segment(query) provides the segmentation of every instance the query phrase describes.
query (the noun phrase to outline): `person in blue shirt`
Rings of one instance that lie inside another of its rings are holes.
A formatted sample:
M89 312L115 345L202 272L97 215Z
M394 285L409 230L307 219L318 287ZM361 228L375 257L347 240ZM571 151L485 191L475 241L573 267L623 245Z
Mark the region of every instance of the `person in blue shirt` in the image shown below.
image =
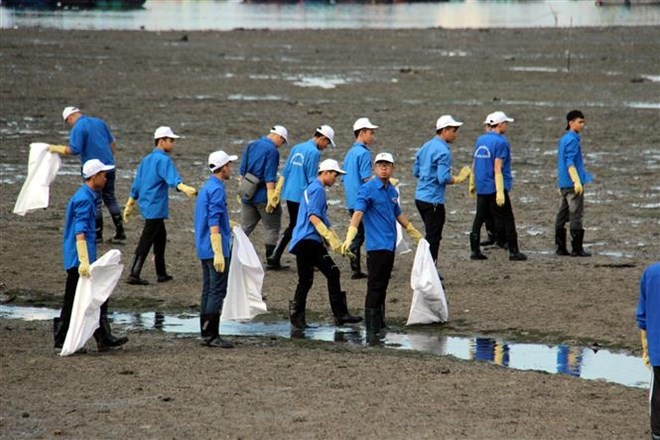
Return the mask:
M334 185L338 175L345 173L334 159L326 159L318 167L318 175L303 192L296 223L292 236L290 250L296 257L298 276L298 282L293 300L289 302L290 320L292 326L299 329L307 328L305 313L307 296L314 280L314 271L316 267L326 277L330 305L335 319L335 324L339 326L348 323L357 323L361 321L362 317L351 315L348 311L346 293L341 290L340 277L340 271L326 249L325 243L334 251L343 256L348 256L347 252L342 249L342 243L336 234L331 228L331 223L327 215L327 201L325 188Z
M480 230L489 212L494 216L496 225L500 225L504 230L509 250L509 261L525 261L528 257L519 250L515 220L509 195L512 188L513 179L511 171L511 160L510 145L505 135L508 130L509 123L514 121L503 112L497 111L488 115L485 122L489 127L488 131L477 139L473 153L473 170L475 189L477 196L477 208L470 237L471 249L471 259L476 260L486 259L479 249L480 238Z
M374 178L369 180L360 187L354 206L354 211L342 248L344 252L350 251L351 246L358 232L358 226L364 222L366 243L368 275L367 290L365 301L365 319L368 334L375 335L385 326L385 299L394 262L397 236L396 221L400 224L417 243L423 237L401 211L398 193L390 181L394 168L394 160L392 154L383 152L378 154L375 159Z
M361 186L372 177L372 154L369 147L374 143L375 137L375 130L379 127L372 123L368 118L363 117L356 120L353 126L353 130L355 137L355 141L353 145L349 150L344 158L342 165L347 174L342 177L345 195L346 207L351 218L355 211L354 207L356 202L358 192ZM360 250L365 240L364 226L360 223L357 234L351 246L350 251L355 257L351 259L352 279L363 279L368 276L361 271L361 255Z
M226 348L234 348L232 343L220 337L220 318L227 292L228 274L230 259L230 221L224 184L231 178L231 163L239 157L233 155L229 155L223 151L217 151L210 154L208 161L208 165L211 175L198 194L194 211L195 243L198 257L201 261L202 271L202 291L200 305L200 325L203 344L208 346Z
M62 114L64 120L71 128L69 146L63 145L50 145L48 150L52 153L57 153L61 155L80 155L81 165L91 159L97 159L106 164L115 165L116 142L107 124L101 119L85 115L76 107L66 107ZM117 202L115 194L115 169L107 171L107 182L100 193L100 197L97 202L96 219L96 242L103 242L103 219L101 207L101 201L105 204L115 225L116 232L111 242L120 244L125 241L126 237L122 220L121 210Z
M167 273L165 262L165 252L167 237L165 225L165 219L169 218L168 189L175 188L190 197L194 197L197 193L196 189L184 184L169 154L173 150L175 141L179 136L173 133L170 127L162 126L156 129L154 135L155 149L144 158L138 167L123 214L124 221L128 222L135 209L136 201L145 220L145 224L131 265L130 272L126 282L135 285L149 285L148 281L140 277L143 265L153 244L155 266L158 282L167 282L174 278Z
M436 136L424 144L416 153L413 168L413 174L418 180L415 195L415 203L425 226L425 237L429 244L432 258L437 262L440 242L445 221L445 198L446 186L464 182L470 175L470 167L463 167L457 177L451 175L453 158L450 146L457 139L459 127L464 123L456 121L451 115L443 115L436 121Z
M67 206L63 243L63 258L64 268L67 274L63 304L59 318L54 318L54 347L59 350L63 347L69 327L79 276L90 277L90 264L96 261L96 203L99 196L98 192L103 188L107 181L107 172L114 170L114 165L102 163L99 159L90 159L83 164L82 172L84 180L83 184L72 197ZM101 305L101 311L99 321L99 327L94 333L99 351L106 351L111 348L121 346L129 340L125 337L117 338L112 335L107 315L108 301Z
M271 265L280 266L281 257L291 239L292 233L297 221L299 207L304 190L315 180L322 152L330 145L335 146L334 139L334 130L328 125L322 125L316 129L311 139L292 147L275 189L282 188L281 199L286 201L287 208L289 215L289 223L280 238L273 252L269 257Z
M557 246L556 254L562 256L572 255L570 256L588 257L592 255L583 249L584 231L582 220L584 208L584 186L592 180L591 176L585 169L580 145L581 135L585 125L585 116L580 110L572 110L566 116L567 124L566 128L567 132L563 135L558 144L557 164L558 168L558 185L561 197L561 204L556 216L555 227L555 242ZM572 252L567 251L567 241L565 226L569 222Z
M280 197L282 185L277 186L277 172L279 165L279 148L288 142L288 132L286 128L280 125L276 125L271 128L269 134L251 142L247 146L242 156L239 171L241 180L248 172L259 179L259 187L250 199L241 197L241 226L247 236L251 234L259 222L263 221L265 233L264 240L266 255L266 269L273 270L279 270L288 268L288 266L282 266L279 261L275 261L270 258L278 242L281 224L281 214Z
M644 362L646 366L652 369L652 378L650 390L650 413L652 440L660 440L660 262L656 261L646 268L640 280L639 297L636 316L638 329L640 328Z

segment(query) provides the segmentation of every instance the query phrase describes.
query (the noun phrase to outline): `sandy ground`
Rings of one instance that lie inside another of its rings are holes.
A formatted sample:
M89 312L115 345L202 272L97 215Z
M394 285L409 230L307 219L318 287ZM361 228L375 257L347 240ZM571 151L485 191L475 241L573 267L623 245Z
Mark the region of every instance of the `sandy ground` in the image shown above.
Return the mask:
M510 127L515 185L512 197L522 249L530 261L510 263L504 250L486 250L489 261L469 261L468 234L475 210L463 186L448 190L447 219L440 259L451 313L447 334L498 334L507 338L627 349L639 354L634 318L638 279L645 265L659 259L660 144L657 81L660 28L573 29L569 43L567 30L446 30L157 33L26 30L0 30L0 171L0 251L2 291L17 303L59 306L64 286L60 244L66 203L79 184L77 159L69 158L51 190L51 208L22 218L10 213L25 175L29 142L66 143L68 132L59 119L63 106L75 105L108 121L119 143L117 195L124 202L136 166L152 146L151 134L158 125L170 125L183 136L172 155L185 182L199 187L206 178L205 157L216 148L239 154L247 141L263 134L276 122L288 126L292 143L306 140L320 123L334 126L339 147L323 155L341 160L352 141L351 122L366 115L381 127L374 150L395 153L405 211L419 228L423 227L413 204L414 184L411 169L415 149L433 135L434 119L446 112L465 122L453 149L455 167L466 165L486 114L499 108L517 120ZM246 339L235 351L219 353L199 348L192 339L177 339L157 333L131 333L129 346L111 356L91 354L64 360L52 355L49 323L2 321L1 437L167 437L290 438L641 438L648 434L645 390L438 358L281 341ZM559 201L555 189L555 144L564 131L564 114L573 107L583 109L588 120L583 143L587 166L596 179L586 190L586 245L595 255L588 259L560 258L553 255L553 220ZM113 309L179 311L197 308L201 275L192 235L193 201L172 193L166 258L173 283L140 287L118 284ZM404 324L410 304L409 274L413 255L398 256L388 295L388 318L396 325ZM273 316L283 316L293 292L296 272L267 273L264 293ZM331 319L323 279L316 281L307 307L315 321ZM342 207L343 194L340 186L329 191L330 215L342 235L349 219ZM351 309L360 312L367 283L345 279ZM129 243L121 248L130 259L143 225L138 218L128 225ZM250 237L263 254L261 228ZM566 48L571 48L570 72L566 72ZM151 265L142 274L155 282ZM239 205L232 200L230 207L238 217ZM348 274L348 261L339 262ZM282 162L290 149L282 148Z

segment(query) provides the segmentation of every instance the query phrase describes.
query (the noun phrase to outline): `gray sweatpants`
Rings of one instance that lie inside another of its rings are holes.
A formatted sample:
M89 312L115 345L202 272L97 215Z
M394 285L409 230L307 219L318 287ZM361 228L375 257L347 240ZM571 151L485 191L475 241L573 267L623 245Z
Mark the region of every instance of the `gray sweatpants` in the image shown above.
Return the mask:
M583 226L582 222L584 207L584 192L577 196L573 188L566 189L560 189L562 197L559 210L556 217L555 229L563 229L565 225L568 221L570 230L582 230Z
M241 207L241 226L246 235L249 236L258 224L261 219L265 228L264 244L275 246L279 238L280 233L282 209L280 204L270 215L265 211L266 203L243 203Z

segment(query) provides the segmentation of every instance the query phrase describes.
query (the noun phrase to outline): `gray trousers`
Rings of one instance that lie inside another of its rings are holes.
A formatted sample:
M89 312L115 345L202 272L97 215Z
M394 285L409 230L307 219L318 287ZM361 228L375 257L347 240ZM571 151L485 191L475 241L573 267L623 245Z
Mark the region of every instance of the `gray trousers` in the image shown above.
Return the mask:
M241 227L248 237L262 219L265 231L264 240L264 244L275 246L278 241L280 233L282 208L279 204L272 214L265 212L266 203L243 203L241 207Z
M563 229L566 223L570 223L569 228L572 230L583 230L583 225L582 223L584 207L584 191L581 195L576 195L574 189L570 188L564 188L560 190L561 194L561 201L559 210L556 217L555 229Z

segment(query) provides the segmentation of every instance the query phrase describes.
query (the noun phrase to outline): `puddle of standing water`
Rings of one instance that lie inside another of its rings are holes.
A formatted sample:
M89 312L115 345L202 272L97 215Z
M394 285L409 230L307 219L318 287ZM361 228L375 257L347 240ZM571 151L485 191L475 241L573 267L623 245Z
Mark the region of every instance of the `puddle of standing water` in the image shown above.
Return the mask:
M443 356L453 356L460 359L486 362L512 369L542 371L553 374L564 374L586 379L617 383L628 387L649 388L650 371L646 369L641 358L624 353L583 347L526 343L510 343L498 337L480 337L450 336L420 329L406 329L406 333L398 332L393 327L379 344L387 348L430 353ZM229 336L248 336L294 338L361 345L366 345L366 335L363 327L339 327L323 324L304 330L293 330L287 321L242 323L226 321L221 323L221 334ZM128 329L145 330L154 329L170 333L196 335L199 331L199 316L191 314L167 315L149 312L145 313L114 313L110 315L113 323L124 326ZM49 320L59 315L59 309L0 305L0 319Z

